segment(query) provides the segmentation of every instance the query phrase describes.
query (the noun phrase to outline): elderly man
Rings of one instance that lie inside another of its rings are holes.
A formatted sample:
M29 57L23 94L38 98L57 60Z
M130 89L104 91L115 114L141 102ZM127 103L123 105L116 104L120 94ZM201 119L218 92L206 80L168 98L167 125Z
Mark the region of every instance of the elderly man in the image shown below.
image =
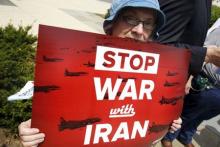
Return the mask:
M104 22L104 31L109 35L125 38L130 38L141 41L146 42L152 40L156 34L157 31L164 25L165 21L165 17L163 13L160 9L159 4L157 0L115 0L112 5L109 16L107 18ZM19 133L23 146L27 147L30 146L36 147L39 143L43 142L45 135L44 133L39 133L39 129L35 128L30 128L31 124L31 120L27 120L29 121L24 122L19 125ZM179 120L174 120L170 130L174 131L181 127L181 119L177 119Z
M198 75L201 70L204 61L207 63L212 63L220 67L220 48L215 48L211 46L206 48L201 47L196 44L186 44L187 42L182 43L177 39L173 39L177 41L170 41L167 39L163 40L163 37L167 35L162 31L168 27L162 27L164 23L164 13L158 7L158 11L152 4L156 3L151 1L151 4L146 7L142 4L146 3L146 0L137 0L139 1L131 0L115 0L112 5L110 10L110 14L104 22L104 30L106 34L124 38L130 38L141 41L150 41L155 39L159 42L173 45L177 47L189 49L192 53L190 65L190 69L189 73L193 75ZM154 12L152 10L158 12L153 15L151 14L154 19L155 23L153 27L148 28L149 25L152 25L150 21L141 21L136 18L132 17L122 17L126 11L127 8L130 12L130 9L135 9L138 11L146 11L145 8L151 9L152 12L148 11L146 14ZM176 31L172 36L172 29L168 38L176 37L175 35ZM141 28L142 25L143 30L136 30L137 28ZM187 6L189 0L185 0L187 1L184 6ZM172 9L178 9L178 7L172 7ZM166 3L167 7L172 4ZM163 34L160 36L158 33L158 31ZM175 16L176 21L180 22ZM171 19L169 15L168 23L170 19ZM123 22L124 20L124 24L118 22ZM168 25L174 26L170 24L165 24ZM130 4L125 4L128 2ZM173 29L175 30L179 28ZM126 21L126 26L125 24ZM173 28L168 28L171 29ZM118 33L113 33L116 32Z

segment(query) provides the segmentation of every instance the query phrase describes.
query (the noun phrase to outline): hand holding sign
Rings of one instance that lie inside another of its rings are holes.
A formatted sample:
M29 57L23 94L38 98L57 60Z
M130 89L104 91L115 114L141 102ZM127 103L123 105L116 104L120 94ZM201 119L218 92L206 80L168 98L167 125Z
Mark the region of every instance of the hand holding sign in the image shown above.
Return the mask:
M44 133L40 133L39 130L40 129L35 128L31 128L31 119L28 119L30 120L21 123L18 127L19 135L21 139L21 142L24 147L34 146L38 146L38 144L44 141L45 134Z

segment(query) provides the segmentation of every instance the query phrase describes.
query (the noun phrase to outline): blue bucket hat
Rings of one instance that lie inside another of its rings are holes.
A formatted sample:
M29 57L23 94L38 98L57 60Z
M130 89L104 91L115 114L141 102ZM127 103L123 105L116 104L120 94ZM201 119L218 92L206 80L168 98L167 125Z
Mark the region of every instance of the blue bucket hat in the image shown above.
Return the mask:
M112 22L114 22L116 17L117 17L121 10L127 7L137 7L146 8L150 9L155 10L156 14L157 14L156 25L154 32L155 33L157 33L160 28L165 24L165 17L164 13L160 10L160 8L158 0L113 0L111 8L110 8L108 13L109 13L103 24L103 28L106 34L110 34L112 27Z

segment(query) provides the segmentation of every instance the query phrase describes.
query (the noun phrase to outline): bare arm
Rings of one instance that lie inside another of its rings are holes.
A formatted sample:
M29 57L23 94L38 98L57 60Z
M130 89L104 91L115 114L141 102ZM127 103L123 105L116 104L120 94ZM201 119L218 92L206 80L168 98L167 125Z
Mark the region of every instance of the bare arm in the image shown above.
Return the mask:
M212 46L208 46L207 48L207 52L205 58L205 62L210 63L212 63L217 66L220 67L220 47Z

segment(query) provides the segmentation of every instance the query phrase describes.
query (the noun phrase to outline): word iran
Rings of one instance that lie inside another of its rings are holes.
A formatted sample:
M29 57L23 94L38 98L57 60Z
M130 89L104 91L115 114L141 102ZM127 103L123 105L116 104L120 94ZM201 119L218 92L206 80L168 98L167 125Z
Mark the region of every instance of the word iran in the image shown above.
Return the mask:
M95 127L95 131L93 141L92 143L94 144L98 144L100 141L101 140L106 143L110 142L114 142L118 140L119 139L129 140L130 139L134 139L137 137L137 133L141 138L145 138L147 133L149 122L148 120L145 120L143 125L138 121L136 121L134 122L132 130L129 135L128 123L126 122L121 122L118 127L115 133L113 134L112 133L112 125L107 123L108 124L97 124ZM87 145L91 143L92 134L93 130L93 125L87 125L86 130L85 138L84 141L84 145ZM109 137L112 136L114 137Z

